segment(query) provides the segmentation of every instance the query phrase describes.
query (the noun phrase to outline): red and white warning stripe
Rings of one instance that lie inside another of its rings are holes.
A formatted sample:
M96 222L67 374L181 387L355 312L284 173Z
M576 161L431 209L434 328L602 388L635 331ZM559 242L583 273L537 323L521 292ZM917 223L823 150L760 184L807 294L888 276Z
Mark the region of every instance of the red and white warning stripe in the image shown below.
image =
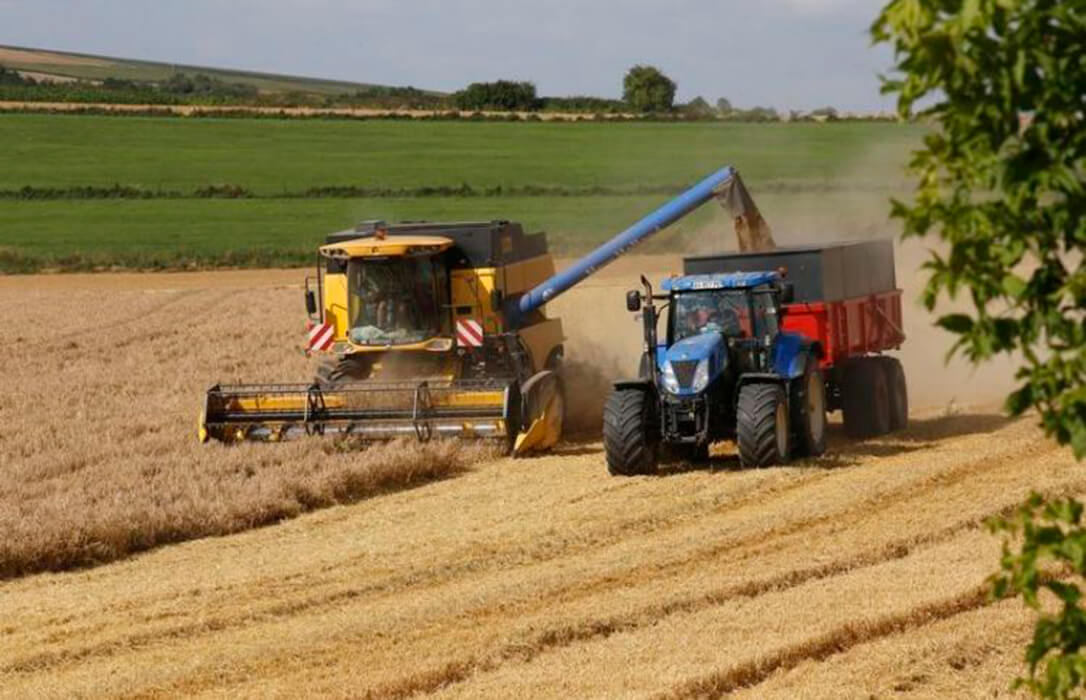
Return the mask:
M313 325L308 333L307 350L325 351L332 346L334 338L334 325L325 323Z
M462 319L456 321L456 332L458 345L462 347L481 347L483 344L483 328L479 322L471 319Z

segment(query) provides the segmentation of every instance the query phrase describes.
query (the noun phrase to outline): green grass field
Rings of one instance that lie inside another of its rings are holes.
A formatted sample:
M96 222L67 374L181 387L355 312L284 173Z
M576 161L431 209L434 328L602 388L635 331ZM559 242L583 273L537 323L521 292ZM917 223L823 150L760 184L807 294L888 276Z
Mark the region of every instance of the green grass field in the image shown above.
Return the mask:
M917 126L861 123L752 125L631 123L603 124L212 119L192 119L0 114L0 143L6 144L0 191L25 187L129 186L186 193L213 183L245 186L258 197L241 200L188 199L0 201L0 270L25 271L53 267L72 269L114 265L144 267L229 264L292 264L307 260L325 232L349 227L360 218L409 219L516 219L532 230L547 230L557 252L580 253L666 201L667 195L315 198L283 198L317 186L354 186L402 189L468 184L475 188L541 186L562 188L664 186L689 184L727 162L738 167L783 242L804 240L814 229L840 231L839 238L865 235L885 224L888 197L906 186L902 166L921 133ZM678 224L654 246L697 245L696 236L728 226L715 205Z

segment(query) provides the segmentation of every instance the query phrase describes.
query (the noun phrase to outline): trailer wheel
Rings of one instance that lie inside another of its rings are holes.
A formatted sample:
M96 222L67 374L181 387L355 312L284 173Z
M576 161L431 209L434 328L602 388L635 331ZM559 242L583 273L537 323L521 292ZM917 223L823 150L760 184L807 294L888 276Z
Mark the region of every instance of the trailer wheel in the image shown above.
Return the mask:
M655 411L651 392L637 388L615 389L609 396L604 408L603 435L607 467L610 474L626 476L655 473L657 467L659 442L653 420Z
M740 388L737 409L737 439L740 461L743 467L764 467L788 461L790 452L790 426L788 405L784 389L781 385L773 383L753 383L744 385Z
M793 421L797 428L797 438L796 453L800 456L820 456L826 451L826 398L824 377L818 366L816 358L810 356L804 375L799 380L793 393Z
M908 399L907 386L904 371L900 361L896 358L884 357L878 358L887 379L889 406L889 431L895 431L905 429L908 425Z
M856 360L850 364L845 373L845 383L842 389L844 422L846 434L854 438L865 438L887 434L891 429L891 414L888 376L878 358L864 357Z

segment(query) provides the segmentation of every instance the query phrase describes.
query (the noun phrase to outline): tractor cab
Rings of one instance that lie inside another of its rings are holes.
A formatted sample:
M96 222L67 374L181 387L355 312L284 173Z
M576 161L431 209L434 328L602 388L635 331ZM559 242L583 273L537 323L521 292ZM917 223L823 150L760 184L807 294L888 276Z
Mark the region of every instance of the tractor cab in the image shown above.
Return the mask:
M782 309L791 289L776 272L760 272L682 276L663 279L660 297L669 300L666 337L656 345L656 365L662 386L668 393L677 397L694 396L704 391L726 373L765 371L771 363L775 341L781 331Z

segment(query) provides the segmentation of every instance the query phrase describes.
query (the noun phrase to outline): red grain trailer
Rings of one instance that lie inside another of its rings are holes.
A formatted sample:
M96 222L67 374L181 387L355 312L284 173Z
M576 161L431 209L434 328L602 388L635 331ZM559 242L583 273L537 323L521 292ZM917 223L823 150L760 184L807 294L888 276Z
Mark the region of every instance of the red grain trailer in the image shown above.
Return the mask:
M892 241L886 240L832 243L827 245L779 248L772 251L689 257L683 260L686 275L779 270L795 289L793 302L784 307L783 330L799 333L817 343L826 384L827 409L843 411L846 430L850 435L861 437L883 434L907 425L908 402L905 378L900 361L883 353L899 348L905 339L902 321L902 292L896 284Z

